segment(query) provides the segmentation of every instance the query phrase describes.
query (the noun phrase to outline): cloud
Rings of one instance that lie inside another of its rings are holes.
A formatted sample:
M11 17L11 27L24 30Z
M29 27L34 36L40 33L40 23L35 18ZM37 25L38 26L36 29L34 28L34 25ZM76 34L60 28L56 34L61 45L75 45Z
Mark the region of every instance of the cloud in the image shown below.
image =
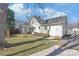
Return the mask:
M14 4L8 8L12 9L12 10L16 13L22 12L23 7L24 9L23 4Z
M39 16L41 16L46 19L51 18L62 16L67 14L63 13L65 12L60 12L52 8L46 8L42 9L38 8L34 9L28 8L29 9L24 8L23 4L14 4L8 7L13 10L15 13L15 19L21 19L22 21L22 18L25 19L30 16L34 15Z
M60 12L54 9L50 8L46 8L42 11L44 12L45 18L53 18L66 15L64 12Z
M32 14L32 10L30 9L25 9L23 5L24 4L14 4L8 7L13 10L15 13L15 19L22 19L20 18L26 19L26 16L25 16L27 13L27 17L30 16L31 12Z
M55 13L56 11L56 10L49 8L45 8L44 10L44 14L49 16L50 15Z
M32 9L24 9L23 12L27 14L29 13L30 15L32 13Z
M39 8L35 9L34 15L35 14L36 16L40 16L43 15L43 10Z

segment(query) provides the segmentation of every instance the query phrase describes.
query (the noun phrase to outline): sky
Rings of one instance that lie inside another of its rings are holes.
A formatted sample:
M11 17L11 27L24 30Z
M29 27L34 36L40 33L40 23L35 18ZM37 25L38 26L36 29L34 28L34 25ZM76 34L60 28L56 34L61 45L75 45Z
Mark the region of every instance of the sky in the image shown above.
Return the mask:
M16 20L20 20L25 21L29 19L33 16L39 16L43 18L44 19L54 18L57 17L66 15L68 18L69 23L74 23L74 22L78 21L79 15L79 4L77 3L45 3L47 4L43 3L45 4L41 3L42 4L35 3L37 4L33 3L27 3L29 4L25 3L23 4L21 3L19 4L9 4L9 8L13 10L15 13L15 18Z

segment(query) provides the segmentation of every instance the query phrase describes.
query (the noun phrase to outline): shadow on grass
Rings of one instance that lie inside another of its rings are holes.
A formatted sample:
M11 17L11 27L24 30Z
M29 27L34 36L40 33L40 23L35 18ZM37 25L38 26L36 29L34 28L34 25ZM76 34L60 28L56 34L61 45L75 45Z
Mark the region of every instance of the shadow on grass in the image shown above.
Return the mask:
M68 47L65 47L66 45L74 41L74 40L70 41L69 41L55 50L48 55L46 56L55 56L61 53L67 49L70 49L74 47L79 45L79 43L72 45Z
M11 44L10 42L7 47L4 48L7 48L14 47L26 44L31 43L38 41L45 40L44 37L40 38L33 40L22 42Z
M13 43L13 47L26 44L28 43L32 43L38 41L43 40L43 38L39 38L39 39L28 41L18 43L14 44Z
M8 42L5 44L1 44L0 49L1 50L3 50L5 48L9 48L18 46L23 45L28 43L32 43L38 41L45 40L46 36L43 36L43 37L33 40L23 42L15 43L8 43ZM26 38L26 37L25 36L25 38Z
M44 43L42 43L42 44L32 47L28 49L23 50L15 53L6 55L7 56L13 56L17 54L22 53L29 50L33 49L40 46L44 45Z
M25 44L30 43L32 43L38 41L44 40L44 36L43 38L41 38L34 40L23 42L18 43L14 44L12 44L14 45L10 47L13 47ZM32 49L43 45L45 44L43 43L40 44L35 46L28 49L23 50L12 54L6 55L7 56L11 56L24 52Z

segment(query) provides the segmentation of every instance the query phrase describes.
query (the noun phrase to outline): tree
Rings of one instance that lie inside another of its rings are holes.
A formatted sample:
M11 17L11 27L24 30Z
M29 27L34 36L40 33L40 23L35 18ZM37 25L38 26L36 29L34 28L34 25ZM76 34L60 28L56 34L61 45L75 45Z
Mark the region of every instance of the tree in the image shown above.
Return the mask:
M78 19L75 23L75 27L79 28L79 21Z
M11 9L8 9L7 16L7 32L6 30L7 33L7 37L10 37L10 30L13 30L15 28L15 24L14 13Z
M6 25L6 20L7 14L8 4L4 3L1 3L0 6L0 48L8 46L7 45L7 43L5 39L5 35Z

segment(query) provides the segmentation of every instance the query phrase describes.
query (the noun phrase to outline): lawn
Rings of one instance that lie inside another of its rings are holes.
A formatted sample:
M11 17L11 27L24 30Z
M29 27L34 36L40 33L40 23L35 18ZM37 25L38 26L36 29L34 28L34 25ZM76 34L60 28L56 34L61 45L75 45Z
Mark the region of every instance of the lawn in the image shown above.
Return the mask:
M0 50L0 55L5 56L27 56L39 51L43 50L50 47L59 43L59 41L53 40L49 40L37 37L38 36L28 36L24 37L20 36L18 37L14 37L6 38L7 42L12 43L10 44L14 44L14 47L8 48L6 48L2 50Z

